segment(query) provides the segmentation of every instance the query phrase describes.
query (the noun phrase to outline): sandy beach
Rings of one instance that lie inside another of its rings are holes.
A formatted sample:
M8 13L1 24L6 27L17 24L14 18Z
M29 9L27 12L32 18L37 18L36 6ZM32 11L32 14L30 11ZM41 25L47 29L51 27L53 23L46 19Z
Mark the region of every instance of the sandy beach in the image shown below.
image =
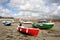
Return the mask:
M0 21L0 40L60 40L60 22L55 22L55 24L53 28L49 29L40 29L40 30L37 36L36 37L34 36L24 34L17 31L17 24L19 23L14 23L10 26L7 26L3 25ZM31 25L27 24L23 25L27 27L33 27Z

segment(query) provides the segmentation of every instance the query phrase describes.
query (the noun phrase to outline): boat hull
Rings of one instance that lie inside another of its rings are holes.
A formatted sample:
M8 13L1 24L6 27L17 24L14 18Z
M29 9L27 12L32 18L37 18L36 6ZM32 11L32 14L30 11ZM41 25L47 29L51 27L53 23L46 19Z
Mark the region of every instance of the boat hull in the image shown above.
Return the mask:
M33 24L31 25L35 28L43 28L48 29L53 27L55 25L53 24L40 24L42 25L38 24Z
M31 28L25 28L17 27L17 30L21 32L29 34L35 36L37 36L39 32L39 29Z

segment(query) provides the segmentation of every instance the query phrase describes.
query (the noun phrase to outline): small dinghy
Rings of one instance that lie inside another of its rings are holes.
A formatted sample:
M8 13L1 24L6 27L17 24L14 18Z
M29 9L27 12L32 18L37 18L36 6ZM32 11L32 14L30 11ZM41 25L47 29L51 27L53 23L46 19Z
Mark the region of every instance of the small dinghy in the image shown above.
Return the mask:
M37 36L39 32L39 29L33 28L27 28L23 26L19 26L18 24L17 30L21 32L29 34L35 36Z
M12 22L10 21L2 21L2 23L6 26L11 26Z

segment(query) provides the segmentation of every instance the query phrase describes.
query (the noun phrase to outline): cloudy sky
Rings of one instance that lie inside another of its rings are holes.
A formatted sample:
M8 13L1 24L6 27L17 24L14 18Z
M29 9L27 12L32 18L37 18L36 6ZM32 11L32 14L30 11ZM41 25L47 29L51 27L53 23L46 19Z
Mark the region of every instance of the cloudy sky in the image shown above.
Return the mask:
M60 0L0 0L0 16L9 17L21 18L25 17L26 19L28 17L33 18L37 17L35 18L48 18L53 16L60 17L59 13L60 15Z

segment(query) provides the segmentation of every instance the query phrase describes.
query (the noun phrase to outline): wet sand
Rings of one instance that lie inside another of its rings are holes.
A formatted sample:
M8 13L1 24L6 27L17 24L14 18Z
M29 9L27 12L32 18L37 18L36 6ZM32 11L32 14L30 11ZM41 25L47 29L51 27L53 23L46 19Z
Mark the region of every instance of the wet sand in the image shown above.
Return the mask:
M1 22L0 25L0 40L60 40L60 22L55 22L55 24L53 28L49 29L40 29L39 33L36 37L34 36L23 34L17 31L17 23L13 23L12 26L4 26ZM24 26L29 27L33 27L29 24L25 24Z

